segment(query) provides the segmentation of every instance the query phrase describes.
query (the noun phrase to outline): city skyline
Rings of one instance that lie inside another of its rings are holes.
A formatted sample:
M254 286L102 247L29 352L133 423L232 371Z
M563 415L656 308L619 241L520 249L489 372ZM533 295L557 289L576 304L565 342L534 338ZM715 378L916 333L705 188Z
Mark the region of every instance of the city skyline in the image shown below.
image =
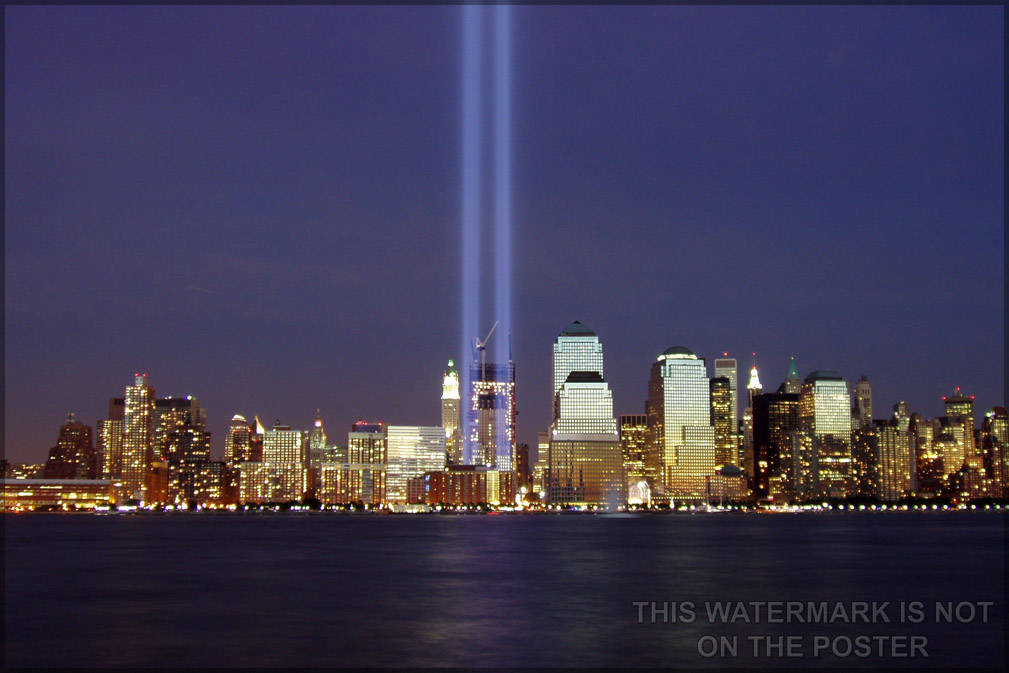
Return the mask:
M129 372L148 371L160 395L196 395L207 410L215 456L234 412L309 428L316 407L332 427L363 417L427 426L437 422L440 379L447 359L465 363L459 340L459 8L9 8L7 22L6 387L5 449L9 460L38 460L68 410L92 427ZM514 224L513 346L518 396L518 441L532 445L550 419L550 340L569 317L587 322L607 343L607 378L618 415L644 413L646 366L663 349L679 343L710 360L728 351L742 384L755 350L766 391L778 384L794 354L802 372L833 368L850 381L869 375L879 417L900 398L929 418L940 415L943 395L959 384L985 408L1004 403L1002 68L999 8L966 7L644 8L515 7L513 12Z

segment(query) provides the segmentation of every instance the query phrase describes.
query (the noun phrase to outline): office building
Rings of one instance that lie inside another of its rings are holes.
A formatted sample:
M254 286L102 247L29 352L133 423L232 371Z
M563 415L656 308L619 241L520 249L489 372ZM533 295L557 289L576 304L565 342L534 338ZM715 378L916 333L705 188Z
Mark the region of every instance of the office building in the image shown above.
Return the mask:
M234 414L231 420L225 440L224 457L227 464L231 466L252 460L251 447L252 430L245 417L240 414Z
M50 451L43 472L44 479L98 479L99 467L92 439L92 428L76 420L73 413L68 413L66 421L60 428L57 443Z
M619 434L625 477L629 494L631 488L636 488L639 493L643 490L640 482L644 482L649 495L658 475L648 470L646 459L648 452L648 429L647 414L624 414L619 417Z
M850 413L850 401L847 384L837 372L825 370L811 372L804 381L799 398L798 411L800 429L807 431L817 467L816 487L825 497L845 497L851 489L851 457L850 434L851 430Z
M710 412L710 420L715 436L715 459L716 467L738 463L738 454L735 427L731 412L732 400L731 381L726 377L714 377L709 382Z
M857 428L866 428L871 427L873 423L872 410L872 395L871 386L866 376L864 375L859 378L854 387L853 395L852 418L852 429Z
M730 417L730 424L734 438L738 431L739 424L737 362L735 358L728 358L727 353L723 353L723 357L714 359L714 378L725 377L728 381L728 387L730 392L731 398L729 409Z
M792 452L792 435L799 429L798 418L798 394L780 392L763 394L754 397L753 420L753 442L754 448L752 473L748 475L756 500L770 499L778 500L791 494L791 487L795 479ZM772 487L774 480L778 480L777 489ZM773 497L776 490L779 497Z
M153 459L153 429L152 425L154 409L155 391L148 383L146 374L135 373L133 385L126 386L124 398L124 410L121 483L122 501L144 499L144 493L146 473Z
M989 490L991 497L1009 498L1009 418L1005 407L993 407L986 412L982 421L981 436L981 446L985 476L989 481Z
M386 428L387 453L386 470L386 503L406 503L408 499L407 484L409 479L422 476L426 472L443 470L446 465L445 433L443 428L439 426L424 427L416 426L390 426Z
M443 382L441 402L441 414L442 426L445 432L447 459L450 464L464 464L464 444L462 440L460 379L453 360L449 360L443 375Z
M471 388L468 412L470 434L468 448L470 452L468 463L506 471L514 470L516 397L515 392L515 365L511 360L505 365L493 364L475 360L471 367Z
M662 352L652 365L646 411L648 418L650 451L648 455L648 466L658 472L661 481L659 493L653 493L653 499L703 501L707 493L707 477L715 472L715 438L710 419L710 390L704 361L687 348L677 345Z

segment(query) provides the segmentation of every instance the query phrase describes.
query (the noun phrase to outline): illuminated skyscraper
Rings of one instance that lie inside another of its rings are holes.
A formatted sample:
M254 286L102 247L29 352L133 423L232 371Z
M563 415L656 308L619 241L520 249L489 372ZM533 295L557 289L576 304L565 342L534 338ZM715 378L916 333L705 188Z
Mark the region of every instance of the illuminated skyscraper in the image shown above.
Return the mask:
M326 460L327 444L327 437L321 415L321 410L317 409L316 416L308 436L308 467L313 470L322 462Z
M443 428L439 426L428 427L408 426L388 426L386 429L387 447L386 482L386 501L392 503L407 503L407 483L409 479L423 476L425 472L443 471L446 465L445 433Z
M736 435L731 410L733 399L730 380L723 376L717 376L709 381L710 406L710 419L715 435L715 461L716 467L738 463L738 457Z
M245 417L236 413L231 420L225 440L224 459L229 466L233 466L238 463L252 460L251 451L251 429Z
M731 426L734 439L738 433L739 422L738 399L738 388L737 363L736 359L727 357L727 353L723 353L723 357L714 359L714 378L724 377L728 379L731 396L730 410Z
M646 463L646 455L648 451L648 431L647 414L626 414L619 417L619 433L624 465L625 476L629 489L643 481L648 485L648 493L650 493L656 481L657 475L648 471Z
M550 502L623 505L626 500L626 487L617 425L613 413L613 399L608 385L598 371L572 371L555 395L553 423L551 427L548 495Z
M348 461L352 464L384 465L387 461L386 426L381 422L374 423L366 421L356 421L348 435Z
M99 467L99 478L117 480L121 478L123 461L122 451L123 445L124 398L109 398L109 413L107 418L98 420L96 427L96 446L97 460Z
M859 378L854 387L854 397L852 409L853 427L860 427L864 428L871 427L873 423L872 412L872 395L871 386L866 376L863 375Z
M754 455L753 416L753 399L762 393L762 387L755 362L751 368L747 388L748 398L742 421L742 461L748 476L752 477L754 470L751 462Z
M815 454L816 473L815 478L816 489L823 495L831 497L845 497L851 488L850 399L846 382L834 371L824 370L813 372L806 377L800 395L798 408L800 429L805 430L812 443L812 450Z
M516 407L514 362L510 361L504 366L475 360L470 368L472 387L468 412L470 419L469 463L504 471L512 471L515 440L515 421Z
M647 406L650 448L648 464L660 473L662 491L658 494L665 499L703 500L706 495L706 478L715 472L715 438L710 419L710 392L704 361L687 348L677 346L665 350L652 365Z
M153 437L152 426L155 390L147 383L147 374L134 373L134 384L126 387L124 398L124 412L122 482L122 493L125 498L143 499L146 473L153 457L152 448Z
M240 464L241 501L246 502L285 502L302 500L308 489L308 470L304 453L305 433L278 422L264 435L263 442L262 460L245 462Z
M98 466L92 439L92 428L76 420L73 413L68 413L66 422L60 428L57 445L50 450L47 462L43 471L43 477L47 479L95 479Z
M782 393L760 394L754 398L753 419L753 442L754 446L753 473L748 475L756 499L772 498L776 501L791 498L795 476L792 451L793 445L792 435L798 430L798 394Z
M461 403L459 375L454 365L453 360L449 360L443 376L443 387L441 401L441 414L442 426L445 431L446 450L449 463L454 464L462 464L464 461L460 411Z
M558 334L553 346L553 395L556 395L572 371L593 372L599 373L600 377L604 377L603 362L603 349L598 337L591 329L578 321L574 321Z
M915 490L918 495L935 495L940 492L941 482L945 474L941 456L934 444L934 426L932 422L924 418L918 413L914 413L909 420L909 433L914 454L916 479Z
M974 408L974 395L966 395L962 393L960 387L955 387L953 395L943 397L946 417L950 419L950 425L959 424L963 426L963 432L964 441L963 450L966 458L973 458L977 453L974 438L975 421Z
M878 498L885 502L894 502L911 494L913 470L913 456L909 435L888 421L878 420L866 427L860 427L851 433L852 470L851 493L858 496Z
M1006 498L1009 494L1009 415L1004 407L993 407L986 412L982 423L981 444L985 474L990 483L989 493L994 497Z
M171 397L155 400L152 421L152 460L164 461L170 463L178 463L184 461L210 461L210 435L206 428L206 411L192 395L184 397Z
M893 405L892 418L892 424L899 428L903 432L908 432L911 416L909 404L902 400L897 402Z

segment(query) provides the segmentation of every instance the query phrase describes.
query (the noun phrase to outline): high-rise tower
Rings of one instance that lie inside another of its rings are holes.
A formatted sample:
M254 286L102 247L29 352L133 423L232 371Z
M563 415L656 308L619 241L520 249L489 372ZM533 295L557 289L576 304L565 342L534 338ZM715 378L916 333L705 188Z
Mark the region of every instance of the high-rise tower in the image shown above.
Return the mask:
M662 494L666 498L702 500L706 492L706 478L715 472L715 437L710 418L710 394L705 362L685 347L677 346L665 350L652 365L647 406L650 447L649 462L657 471L661 479Z
M738 430L739 415L738 404L738 385L737 362L735 358L729 358L727 352L723 352L723 357L714 359L714 378L723 377L728 378L731 395L730 421L734 438Z
M459 374L454 365L454 361L450 359L444 373L441 402L441 419L444 430L447 458L450 464L460 464L464 463L463 446L460 424L460 409L461 403Z
M866 376L862 375L855 384L853 393L852 422L854 426L862 428L868 428L872 426L872 393L871 386Z
M580 322L576 320L559 333L553 345L553 395L556 395L572 371L595 372L604 377L602 346L596 333Z
M134 373L134 384L126 387L124 398L123 444L122 451L122 493L125 498L143 499L146 474L152 458L152 426L155 390L148 384L147 374Z
M823 370L813 372L806 377L799 397L798 414L800 430L804 435L800 440L800 450L793 450L797 480L808 480L809 487L798 489L803 496L845 497L851 489L850 400L847 384L836 371ZM809 456L813 464L806 465L799 455Z

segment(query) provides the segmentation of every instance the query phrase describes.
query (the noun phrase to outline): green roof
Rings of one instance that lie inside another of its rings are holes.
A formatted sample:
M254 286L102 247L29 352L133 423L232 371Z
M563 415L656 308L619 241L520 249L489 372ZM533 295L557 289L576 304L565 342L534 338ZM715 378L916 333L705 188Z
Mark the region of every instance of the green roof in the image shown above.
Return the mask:
M794 357L792 357L788 368L787 379L796 379L800 378L800 375Z
M685 347L681 346L674 346L666 349L661 355L681 355L694 356L695 354L689 349Z
M843 380L841 376L838 372L831 370L816 370L808 375L805 380L807 382L812 382L818 380L835 380L839 381Z
M559 336L596 336L595 332L579 321L577 320L573 322L560 332Z

